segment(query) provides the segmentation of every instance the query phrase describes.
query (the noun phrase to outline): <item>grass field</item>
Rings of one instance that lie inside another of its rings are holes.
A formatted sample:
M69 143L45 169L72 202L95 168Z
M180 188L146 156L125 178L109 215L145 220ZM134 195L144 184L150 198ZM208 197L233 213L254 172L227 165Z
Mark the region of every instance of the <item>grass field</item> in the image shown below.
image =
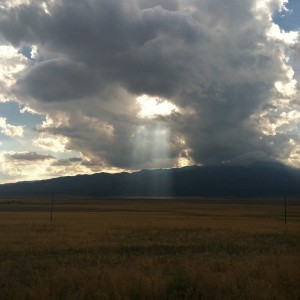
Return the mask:
M0 199L0 299L192 299L204 299L208 300L221 299L267 299L300 300L300 200L289 201L287 225L284 224L284 209L282 201L277 199L176 199L124 199L120 200L68 199L55 199L52 223L50 220L50 199Z

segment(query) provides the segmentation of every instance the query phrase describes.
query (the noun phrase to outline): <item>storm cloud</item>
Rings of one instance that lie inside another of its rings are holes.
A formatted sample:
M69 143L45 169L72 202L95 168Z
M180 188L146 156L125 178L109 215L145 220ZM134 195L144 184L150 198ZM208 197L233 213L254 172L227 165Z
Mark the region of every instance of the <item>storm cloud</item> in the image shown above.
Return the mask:
M0 9L0 38L20 50L25 47L36 47L37 51L28 61L25 69L21 71L10 91L19 102L47 116L47 121L37 129L41 136L36 145L44 146L48 136L63 138L65 151L74 151L80 153L83 159L77 162L93 171L98 171L107 168L132 169L170 167L191 164L245 163L255 160L278 160L300 166L299 142L299 109L298 86L288 59L293 56L296 61L299 47L299 40L297 34L292 35L281 30L272 21L272 15L283 8L284 1L277 0L183 1L139 0L125 1L109 0L69 1L51 0L43 2L31 1L12 7L3 4ZM140 115L141 105L136 99L141 95L173 103L179 109L168 114L145 117ZM69 164L69 160L61 160L61 164Z
M54 157L50 155L47 155L39 154L35 152L24 152L20 153L12 153L6 154L6 157L10 159L10 160L19 161L35 161L46 160L50 160L54 159Z

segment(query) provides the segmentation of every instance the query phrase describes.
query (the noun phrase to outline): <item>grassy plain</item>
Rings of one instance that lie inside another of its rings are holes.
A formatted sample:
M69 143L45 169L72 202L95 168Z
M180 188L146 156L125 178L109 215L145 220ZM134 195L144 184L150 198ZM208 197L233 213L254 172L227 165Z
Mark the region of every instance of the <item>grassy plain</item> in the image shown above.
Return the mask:
M275 199L144 199L95 200L91 199L55 199L53 221L50 223L50 199L0 199L0 299L7 299L146 299L196 299L205 300L265 299L300 300L300 200L295 199L289 203L287 225L284 224L284 210L282 201Z

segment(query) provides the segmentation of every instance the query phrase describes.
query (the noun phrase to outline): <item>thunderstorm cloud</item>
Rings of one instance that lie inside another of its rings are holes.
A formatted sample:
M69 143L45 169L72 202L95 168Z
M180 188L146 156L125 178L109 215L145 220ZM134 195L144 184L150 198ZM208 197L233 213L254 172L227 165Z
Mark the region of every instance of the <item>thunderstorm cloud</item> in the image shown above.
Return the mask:
M8 53L1 55L9 66L3 70L0 85L4 87L1 96L2 101L14 101L44 116L46 120L35 128L35 137L31 139L30 149L48 156L58 152L63 156L45 169L49 176L106 170L134 170L144 168L172 167L193 164L214 164L231 163L242 164L257 160L276 160L300 167L299 129L300 113L299 87L290 61L299 62L299 32L286 32L273 22L273 15L284 9L285 0L213 0L133 0L129 1L109 0L91 0L5 1L0 2L0 40ZM2 119L1 130L12 135L21 135L21 129L11 127ZM33 152L28 152L28 158L34 158Z

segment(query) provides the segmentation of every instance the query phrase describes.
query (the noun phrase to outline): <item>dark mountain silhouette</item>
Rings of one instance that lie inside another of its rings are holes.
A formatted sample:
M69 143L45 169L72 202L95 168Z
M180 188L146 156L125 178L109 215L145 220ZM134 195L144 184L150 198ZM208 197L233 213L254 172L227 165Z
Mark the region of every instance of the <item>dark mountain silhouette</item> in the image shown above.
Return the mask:
M146 197L205 196L281 196L285 194L294 195L300 195L300 169L295 169L279 163L271 162L256 162L247 166L222 165L210 166L196 166L173 169L144 170L132 173L123 173L113 174L101 173L90 175L79 175L71 177L63 177L46 180L29 182L22 182L0 185L0 195L38 195L54 193L54 194L87 196L110 197L135 197L139 196Z

